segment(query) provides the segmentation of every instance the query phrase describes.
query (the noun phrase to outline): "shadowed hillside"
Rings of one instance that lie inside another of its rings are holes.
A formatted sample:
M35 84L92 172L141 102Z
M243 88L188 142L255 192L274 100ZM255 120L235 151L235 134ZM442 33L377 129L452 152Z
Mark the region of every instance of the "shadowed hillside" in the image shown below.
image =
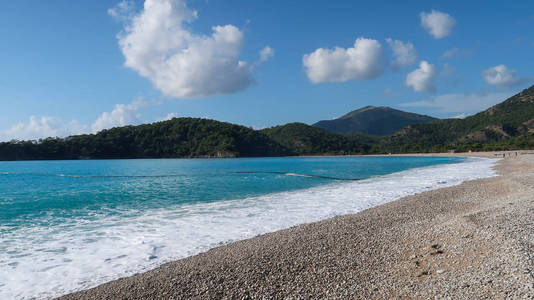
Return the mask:
M50 138L38 141L32 141L0 143L0 159L7 160L40 159L121 158L164 158L187 157L241 157L276 156L291 155L292 152L272 140L262 133L246 127L212 120L192 118L177 118L167 121L141 125L120 127L104 130L96 134L74 136L65 138Z
M411 125L382 140L382 150L390 152L409 152L430 151L434 152L453 149L458 150L490 150L513 149L534 147L534 85L515 95L503 102L475 115L462 119L451 119L439 120L424 124Z
M289 149L296 154L350 154L367 153L371 144L376 143L379 138L370 136L360 135L347 136L331 133L319 128L314 127L303 123L290 123L288 124L274 127L262 130L262 132L283 146Z
M389 135L409 125L429 122L437 119L429 116L406 112L386 107L365 106L366 107L353 111L339 118L332 120L325 120L317 122L313 126L324 129L330 132L342 134L348 134L363 133L373 135Z

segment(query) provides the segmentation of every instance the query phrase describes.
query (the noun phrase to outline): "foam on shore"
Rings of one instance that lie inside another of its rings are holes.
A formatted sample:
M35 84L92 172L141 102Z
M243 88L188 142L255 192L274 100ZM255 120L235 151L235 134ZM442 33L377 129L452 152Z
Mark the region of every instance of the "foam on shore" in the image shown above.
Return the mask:
M456 185L468 180L496 176L492 167L496 160L471 158L461 163L440 165L415 169L353 182L339 182L303 190L272 194L251 198L181 206L171 210L159 210L122 212L115 217L103 217L96 215L90 220L66 220L61 226L47 227L42 226L11 231L0 228L2 239L0 250L0 299L47 298L78 290L89 288L105 282L151 269L166 262L197 254L224 243L253 237L257 235L341 215L355 213L409 195L433 189Z

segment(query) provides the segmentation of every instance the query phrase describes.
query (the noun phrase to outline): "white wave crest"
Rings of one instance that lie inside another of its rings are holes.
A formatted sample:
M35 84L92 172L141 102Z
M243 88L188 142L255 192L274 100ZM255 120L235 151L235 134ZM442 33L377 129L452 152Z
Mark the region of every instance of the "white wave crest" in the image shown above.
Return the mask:
M50 227L42 226L11 231L0 229L0 299L10 299L47 298L95 286L102 283L150 269L169 261L194 255L225 243L248 238L300 224L312 222L340 215L355 213L409 195L437 188L456 185L465 181L492 176L496 174L492 167L496 160L471 158L461 163L440 165L409 170L359 181L336 183L303 190L270 194L251 198L181 206L172 210L159 209L143 212L127 212L115 217L103 217L95 216L93 220L71 220L61 225Z

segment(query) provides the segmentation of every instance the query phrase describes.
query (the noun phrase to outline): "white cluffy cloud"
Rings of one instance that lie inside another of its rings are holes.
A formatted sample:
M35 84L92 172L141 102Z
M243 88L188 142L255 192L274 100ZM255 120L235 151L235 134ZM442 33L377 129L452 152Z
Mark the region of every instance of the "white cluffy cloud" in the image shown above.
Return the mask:
M98 132L104 129L108 129L114 127L129 125L134 125L142 123L141 116L138 112L139 109L149 106L152 103L141 100L136 100L129 104L116 104L114 109L110 112L103 112L99 118L92 124L91 128L94 133Z
M166 96L176 98L184 98L205 97L217 94L233 93L244 89L254 82L252 75L253 65L239 59L244 40L244 35L242 31L233 25L213 26L211 35L202 35L191 32L187 25L197 19L197 12L188 8L184 0L145 0L143 8L139 14L128 17L124 30L118 37L120 47L126 60L125 65L147 78ZM115 8L110 11L110 15L117 15L121 12L130 10ZM265 60L273 52L271 48L261 55Z
M127 21L133 17L134 16L135 8L135 3L132 1L123 0L114 7L107 10L108 14L117 20L123 22Z
M489 84L500 87L512 87L517 85L523 82L523 79L518 76L516 70L509 69L504 65L502 64L482 71L482 75L485 81Z
M449 117L461 118L479 112L488 108L505 100L513 95L513 93L457 93L440 95L432 97L423 101L402 103L400 106L405 107L414 107L425 108L426 111L442 114Z
M433 10L429 13L425 12L420 13L421 24L426 31L430 34L436 39L440 39L450 35L454 26L456 25L456 21L453 17L446 13L435 10Z
M90 125L81 124L75 120L68 122L64 122L58 118L44 116L38 117L32 115L27 123L22 122L15 125L6 130L0 130L0 141L8 141L13 139L22 140L30 140L51 137L64 137L74 135L91 133L96 133L102 130L120 126L135 125L145 122L141 117L141 110L150 106L161 104L161 102L155 101L145 101L139 99L127 104L116 104L113 110L109 112L104 112ZM170 120L178 115L175 113L169 113L166 117L155 120L157 121Z
M416 50L413 44L409 42L403 42L399 40L392 40L391 38L387 38L386 41L393 52L394 59L391 63L392 69L398 69L409 66L417 61L418 55Z
M435 92L436 90L434 85L433 80L436 75L436 68L434 65L430 64L426 61L421 61L418 69L413 71L408 74L405 81L406 85L411 87L417 92Z
M386 61L382 45L375 39L358 38L355 42L354 47L345 49L345 48L336 47L333 49L328 49L320 48L309 54L304 55L303 62L308 77L313 83L334 82L344 82L350 80L374 79L383 73Z
M275 53L273 48L269 47L271 46L267 46L261 50L260 53L260 62L264 62L267 61L273 57Z
M164 117L163 117L156 119L157 122L166 121L170 120L174 118L177 118L178 116L178 114L173 112L168 114Z
M459 119L463 119L467 117L468 115L465 113L461 113L461 114L453 116L450 118Z
M4 131L0 131L0 141L8 141L13 139L22 140L30 140L51 137L64 137L64 136L80 134L87 132L87 126L81 125L77 121L65 122L58 118L48 117L45 116L39 117L31 115L27 123L21 122Z

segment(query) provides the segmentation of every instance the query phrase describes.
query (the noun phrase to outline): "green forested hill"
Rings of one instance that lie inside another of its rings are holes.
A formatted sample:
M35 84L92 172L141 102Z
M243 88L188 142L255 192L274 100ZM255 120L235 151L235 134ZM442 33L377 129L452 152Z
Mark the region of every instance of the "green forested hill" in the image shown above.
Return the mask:
M96 134L73 136L65 138L49 138L38 141L15 141L7 143L0 143L0 160L70 159L146 158L235 157L284 156L310 154L348 154L367 153L370 144L378 140L369 136L346 136L329 133L321 129L300 123L293 123L258 131L242 126L212 120L189 118L176 118L168 121L136 126L125 126L102 131Z
M303 123L291 123L274 127L262 130L262 132L283 146L289 149L293 152L300 155L309 154L350 154L367 153L370 147L370 145L378 141L378 138L370 136L360 135L347 136L331 133L319 128L314 127Z
M434 152L448 150L493 150L527 148L534 148L534 86L526 89L503 102L475 115L462 119L451 119L439 120L424 124L411 125L390 136L383 139L381 143L381 149L386 152L411 152L430 151Z
M313 126L324 129L332 133L345 134L352 134L361 133L375 135L387 135L392 134L401 129L409 125L429 122L437 119L429 116L406 112L387 107L366 106L366 107L353 111L339 118L332 120L325 120L317 122Z
M73 136L64 139L56 138L49 138L38 142L32 141L0 143L0 159L7 160L40 159L69 159L92 158L165 158L180 157L237 157L274 156L289 155L293 153L262 133L246 127L212 120L189 118L176 118L168 121L144 125L119 127L102 131L97 134Z
M292 123L261 130L255 130L243 126L211 120L192 118L177 118L167 121L135 126L125 126L102 131L96 134L81 135L64 138L49 138L38 141L16 141L0 143L0 160L72 159L127 158L227 157L244 157L333 154L400 153L482 150L534 149L534 86L485 111L463 119L449 119L432 121L428 123L411 125L389 136L351 135L342 135L328 132L322 129L301 123Z

